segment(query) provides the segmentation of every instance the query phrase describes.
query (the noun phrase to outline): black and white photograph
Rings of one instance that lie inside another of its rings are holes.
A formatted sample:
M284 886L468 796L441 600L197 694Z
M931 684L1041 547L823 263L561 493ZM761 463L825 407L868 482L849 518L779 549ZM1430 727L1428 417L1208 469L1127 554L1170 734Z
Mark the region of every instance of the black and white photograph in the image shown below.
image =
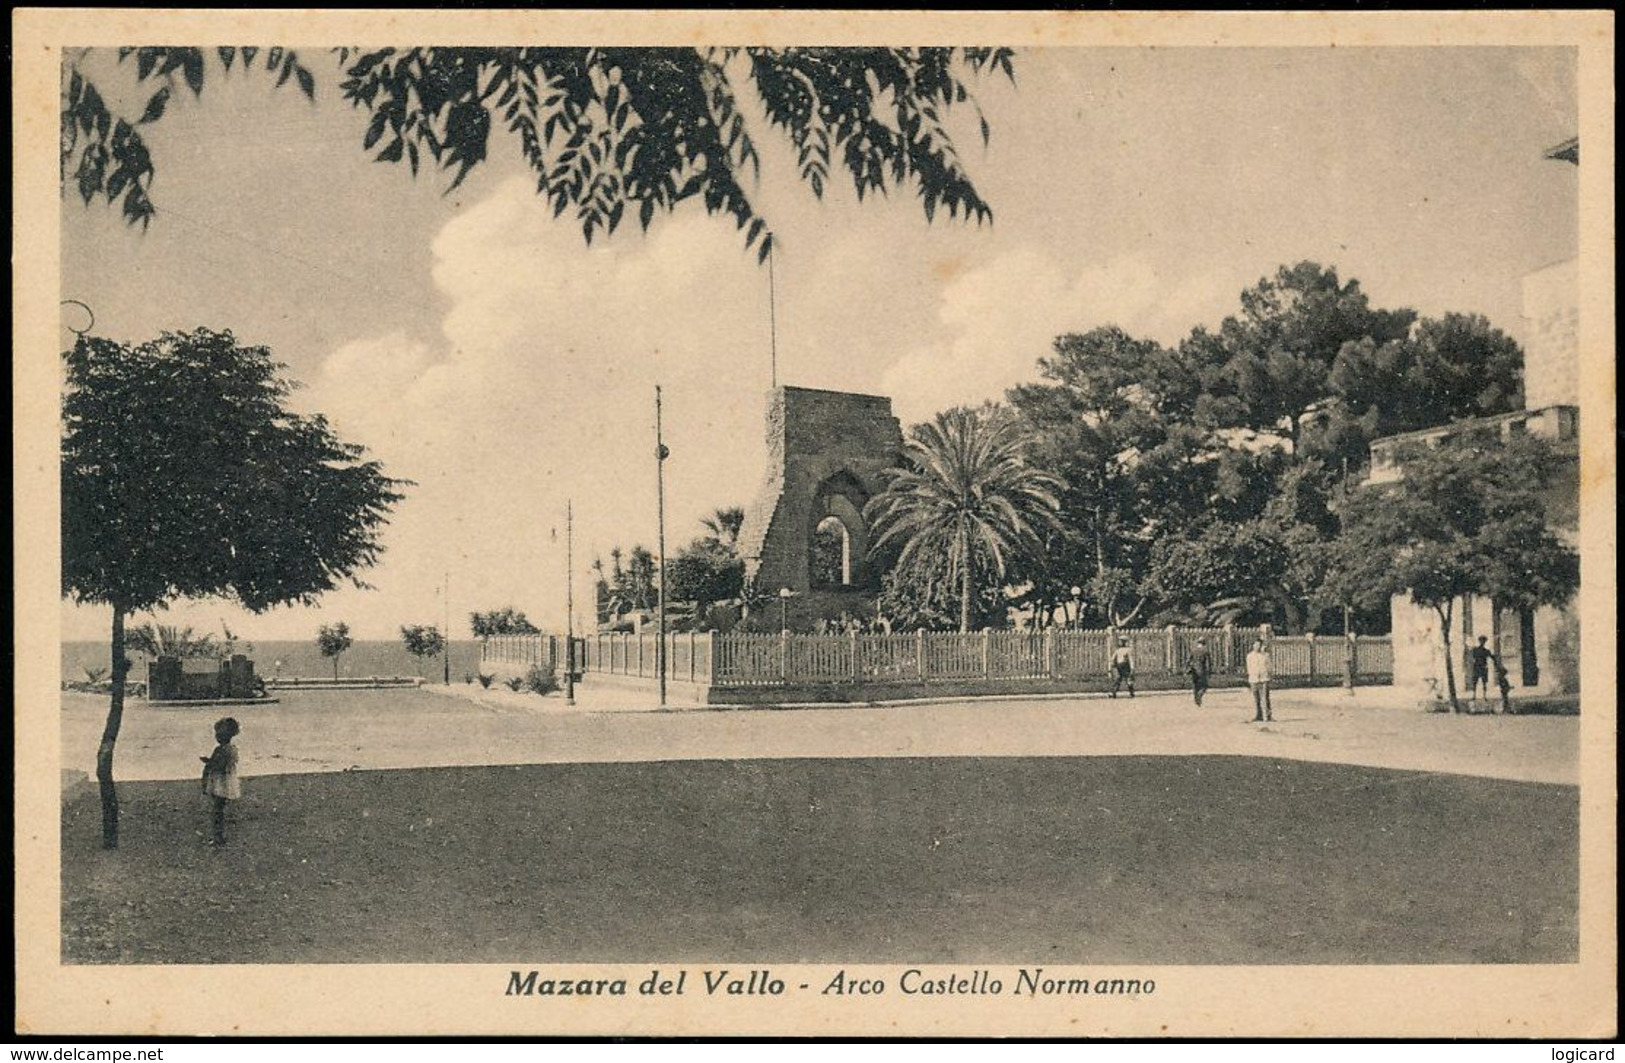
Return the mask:
M18 184L15 261L47 260L17 339L18 707L19 844L39 858L19 920L19 1022L39 1031L474 1033L1011 1033L1609 1035L1614 1025L1613 265L1611 17L1457 15L1431 36L1378 16L894 17L888 22L625 13L373 15L77 13L70 31L31 11L18 24L49 44L18 107L38 175Z

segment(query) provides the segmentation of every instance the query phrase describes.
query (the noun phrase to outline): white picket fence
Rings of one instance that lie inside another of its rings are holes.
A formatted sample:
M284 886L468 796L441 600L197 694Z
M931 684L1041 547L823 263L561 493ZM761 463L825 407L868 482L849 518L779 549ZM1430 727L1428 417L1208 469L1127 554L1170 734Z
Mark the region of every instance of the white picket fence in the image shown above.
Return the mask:
M1137 676L1182 676L1195 640L1206 639L1215 677L1244 675L1246 653L1255 639L1264 638L1270 645L1273 675L1279 680L1334 681L1350 673L1364 682L1387 681L1392 673L1392 646L1389 637L1274 636L1259 628L1167 628L1157 629L942 632L828 635L693 632L667 635L665 656L667 679L721 687L779 686L797 684L923 683L980 680L1078 680L1107 676L1117 639L1128 640ZM659 676L659 637L652 634L600 633L576 638L573 658L577 672L654 679ZM564 669L564 640L560 635L496 636L485 641L481 662L499 669L522 671L532 665Z

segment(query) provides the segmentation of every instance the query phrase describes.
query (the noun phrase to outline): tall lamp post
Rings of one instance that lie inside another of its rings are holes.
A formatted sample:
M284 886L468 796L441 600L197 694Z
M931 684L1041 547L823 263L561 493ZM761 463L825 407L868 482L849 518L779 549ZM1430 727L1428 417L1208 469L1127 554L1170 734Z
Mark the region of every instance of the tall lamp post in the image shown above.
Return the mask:
M1073 625L1074 630L1081 629L1081 608L1082 588L1078 586L1074 586L1070 588L1074 606Z
M781 610L781 633L788 633L787 614L788 602L793 595L793 591L787 587L782 587L779 591L779 595Z
M567 499L566 532L566 590L567 594L566 615L565 680L566 702L569 706L575 705L574 656L573 617L573 500Z
M670 455L669 449L663 444L661 390L660 385L655 385L655 411L657 482L657 547L659 562L657 600L657 638L656 663L658 674L659 706L665 708L667 701L666 634L666 561L664 515L664 463Z

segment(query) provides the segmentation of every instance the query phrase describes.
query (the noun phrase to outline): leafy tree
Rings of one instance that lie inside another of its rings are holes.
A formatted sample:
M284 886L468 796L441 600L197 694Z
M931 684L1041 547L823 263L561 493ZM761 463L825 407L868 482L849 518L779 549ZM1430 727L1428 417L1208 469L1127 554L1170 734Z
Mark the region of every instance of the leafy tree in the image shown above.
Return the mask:
M1416 316L1413 310L1374 310L1357 280L1341 281L1336 270L1307 261L1284 267L1241 294L1241 313L1225 319L1216 337L1226 359L1222 373L1212 379L1213 394L1209 408L1222 423L1281 439L1297 453L1306 420L1330 398L1329 377L1344 344L1368 341L1380 345L1405 339Z
M401 627L400 632L406 651L419 660L419 674L422 674L422 659L435 657L445 650L447 643L445 636L434 626L415 625Z
M1212 490L1212 467L1220 447L1202 427L1198 414L1204 367L1191 351L1168 349L1110 326L1056 338L1051 355L1038 360L1043 382L1012 388L1008 400L1029 427L1038 461L1061 476L1059 533L1046 546L1047 565L1030 574L1040 612L1069 598L1071 586L1088 587L1087 597L1106 624L1131 624L1148 603L1142 591L1151 544L1170 528L1182 528L1205 510Z
M483 639L494 636L516 634L540 634L540 629L530 622L524 612L517 611L511 606L507 606L502 609L485 612L471 612L470 617L470 626L474 637Z
M354 645L347 623L339 622L332 625L322 625L319 629L317 637L318 648L322 655L333 660L334 680L339 679L339 658Z
M1340 507L1344 525L1332 562L1343 580L1369 580L1372 590L1391 595L1404 594L1436 615L1443 647L1448 700L1460 712L1450 635L1456 601L1465 595L1479 595L1505 606L1561 605L1579 588L1579 555L1546 522L1548 493L1564 474L1561 456L1545 441L1527 436L1501 440L1492 429L1449 437L1435 446L1420 443L1399 453L1402 475L1398 481L1369 485L1353 493Z
M446 170L453 189L487 159L494 133L508 135L556 216L571 209L589 242L597 231L614 231L630 209L642 227L689 199L730 218L765 258L773 239L745 184L760 175L756 133L738 97L749 83L769 125L784 135L796 152L799 177L820 198L829 182L844 173L859 197L912 187L929 219L940 209L981 222L992 216L961 162L945 124L955 107L976 106L971 87L980 75L997 69L1013 80L1013 51L1006 48L528 48L336 48L343 99L372 115L360 147L379 161ZM157 170L141 128L162 119L182 87L200 97L209 67L260 66L314 99L317 79L288 48L120 48L120 62L133 62L140 83L157 86L137 120L114 114L84 69L84 53L73 53L63 65L61 179L88 203L100 196L119 202L125 219L145 225L158 213L149 193Z
M951 578L941 558L919 555L907 562L893 565L882 577L878 608L897 631L921 630L948 631L961 629L961 585ZM1004 625L1013 602L1006 598L1000 579L983 551L972 551L973 591L970 607L970 627L974 629Z
M346 580L362 585L355 574L375 563L381 550L378 538L402 487L356 446L336 439L323 418L300 416L284 406L291 386L266 348L240 345L230 333L200 329L134 345L83 335L65 356L64 434L61 452L63 593L75 601L110 605L113 679L109 713L97 754L105 847L117 846L118 804L113 768L128 669L125 620L132 611L151 610L177 598L222 596L256 613L281 603L307 603Z
M959 630L970 630L976 552L984 552L990 575L1002 581L1009 558L1033 549L1038 532L1058 525L1060 479L1030 463L1020 421L1008 415L987 415L960 408L938 414L934 421L913 427L904 449L903 464L887 472L885 489L868 503L865 514L875 532L871 552L898 549L897 563L907 569L922 559L940 559L947 580L959 587Z
M1409 335L1380 344L1373 336L1344 344L1333 361L1329 383L1337 402L1328 408L1329 415L1319 427L1316 451L1361 464L1372 439L1468 419L1521 410L1523 352L1516 342L1478 315L1448 313L1441 318L1420 320Z
M684 603L683 612L689 615L692 623L697 625L705 623L712 605L738 599L744 587L744 564L741 559L709 549L703 540L697 540L678 551L667 568L667 592L671 603Z

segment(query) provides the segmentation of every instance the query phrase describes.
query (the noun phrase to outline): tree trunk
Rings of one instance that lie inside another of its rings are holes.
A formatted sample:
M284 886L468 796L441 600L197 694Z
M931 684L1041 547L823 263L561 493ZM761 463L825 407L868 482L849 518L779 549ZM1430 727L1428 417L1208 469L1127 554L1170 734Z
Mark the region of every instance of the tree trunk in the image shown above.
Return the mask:
M961 581L960 621L959 629L961 633L968 633L970 623L971 589L971 576L968 564L962 568Z
M1453 607L1436 607L1435 610L1441 621L1441 634L1443 641L1447 694L1452 712L1459 713L1461 710L1453 667L1453 650L1449 631L1453 614Z
M121 727L126 685L125 632L125 612L121 605L114 604L111 631L111 676L110 707L98 749L96 767L102 810L103 848L112 850L118 848L119 804L113 773L113 765L116 743Z
M339 677L339 659L340 655L335 654L333 660L333 670L334 680L337 681Z
M962 522L956 537L956 551L959 556L959 562L961 589L960 604L960 633L969 632L971 589L971 577L968 539Z

